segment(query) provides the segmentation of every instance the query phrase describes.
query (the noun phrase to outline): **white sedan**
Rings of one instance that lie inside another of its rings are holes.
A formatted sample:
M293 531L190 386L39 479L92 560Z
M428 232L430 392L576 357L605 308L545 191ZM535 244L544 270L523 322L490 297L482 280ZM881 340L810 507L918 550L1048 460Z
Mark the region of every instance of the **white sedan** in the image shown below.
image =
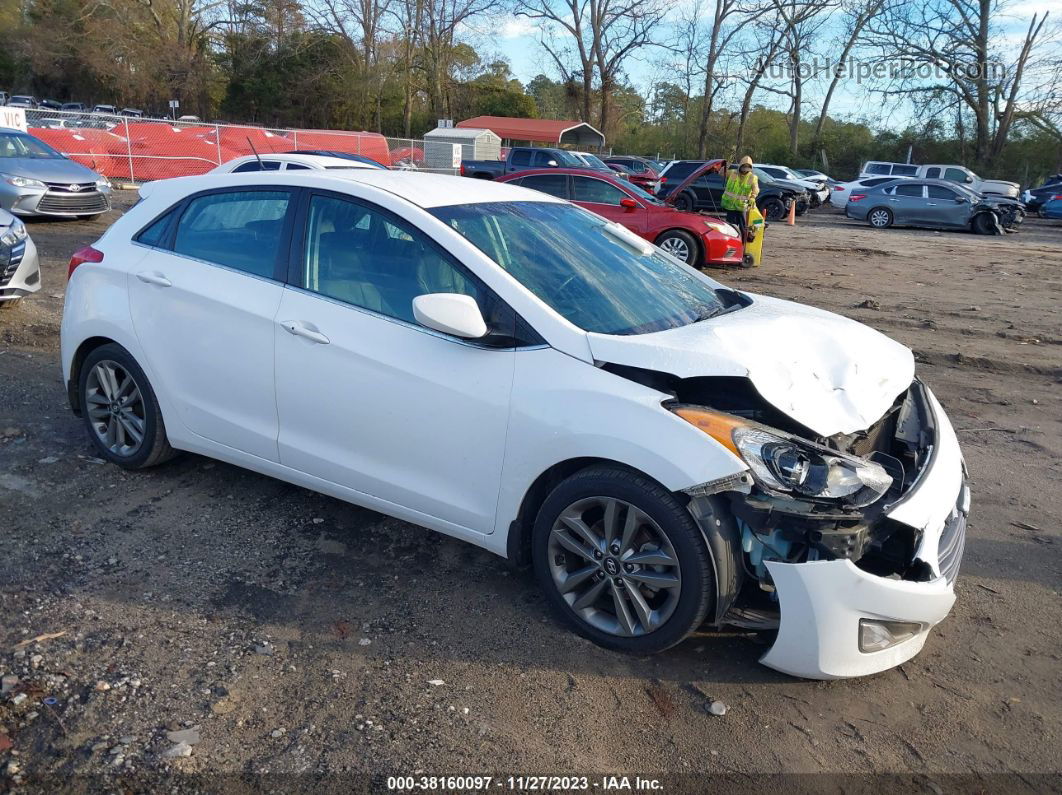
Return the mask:
M879 176L862 178L844 183L838 183L832 186L830 201L833 206L842 209L846 206L852 193L864 189L905 178L892 176Z
M345 157L298 153L267 153L258 155L253 154L235 158L216 167L209 174L269 171L289 171L363 169L382 169L379 164L374 165L366 158L356 159Z
M62 327L62 366L73 407L102 458L131 470L156 465L183 449L219 459L449 534L533 567L550 603L576 631L607 648L642 654L663 651L707 623L779 630L762 662L790 674L821 679L862 675L886 669L914 656L952 607L969 503L962 455L945 411L915 374L911 351L866 326L813 308L727 288L617 225L541 192L485 181L369 169L339 172L279 172L166 180L144 186L142 201L72 259Z

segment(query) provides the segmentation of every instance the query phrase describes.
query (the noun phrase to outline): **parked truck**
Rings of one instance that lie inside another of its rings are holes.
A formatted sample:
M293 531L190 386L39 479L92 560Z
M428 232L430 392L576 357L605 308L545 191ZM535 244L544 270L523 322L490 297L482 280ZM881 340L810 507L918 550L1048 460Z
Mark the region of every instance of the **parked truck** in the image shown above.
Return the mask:
M506 159L494 161L472 160L462 160L460 170L461 175L469 177L492 180L501 176L525 170L560 167L586 169L587 165L573 153L558 148L512 147L508 152Z

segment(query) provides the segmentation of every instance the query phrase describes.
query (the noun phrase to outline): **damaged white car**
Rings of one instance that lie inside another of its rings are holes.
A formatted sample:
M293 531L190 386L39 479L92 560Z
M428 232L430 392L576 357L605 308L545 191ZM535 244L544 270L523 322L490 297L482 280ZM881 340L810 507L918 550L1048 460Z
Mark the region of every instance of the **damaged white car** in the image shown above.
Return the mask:
M642 654L666 650L706 623L777 631L762 663L793 675L818 678L858 676L887 669L915 655L952 606L970 502L963 460L951 423L929 389L915 377L912 352L863 325L816 309L730 289L677 261L624 228L550 196L510 185L400 172L360 170L340 173L279 172L160 181L96 243L73 256L62 329L62 360L71 401L103 458L131 469L157 464L182 449L211 456L456 536L533 567L549 599L578 632L605 647Z

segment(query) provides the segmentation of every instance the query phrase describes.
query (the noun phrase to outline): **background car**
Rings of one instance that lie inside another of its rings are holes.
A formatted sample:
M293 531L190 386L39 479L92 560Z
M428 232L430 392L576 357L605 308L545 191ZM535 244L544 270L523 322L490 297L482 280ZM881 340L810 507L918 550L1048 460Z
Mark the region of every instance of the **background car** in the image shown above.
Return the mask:
M22 221L5 210L0 209L0 308L9 308L15 306L25 296L39 290L41 286L40 273L36 248Z
M1035 212L1046 218L1043 211L1044 204L1052 199L1057 194L1062 192L1062 177L1058 175L1047 179L1041 186L1024 191L1021 198L1029 212Z
M110 210L110 183L94 171L68 158L34 136L14 130L0 130L0 207L18 215L36 215L90 217Z
M9 98L6 103L7 106L16 107L20 107L28 109L36 109L39 103L33 96L25 95L14 95Z
M213 169L208 173L240 173L262 171L356 169L378 168L379 164L374 161L366 162L340 157L306 154L268 154L242 156L226 162Z
M862 178L848 182L835 184L831 189L832 193L830 202L833 206L843 209L847 203L851 194L855 192L864 192L868 189L880 185L902 179L907 177L878 176Z
M1042 206L1040 212L1041 217L1052 219L1062 219L1062 186L1059 186L1059 192L1050 197Z
M726 215L722 206L722 197L725 187L723 176L717 172L704 173L688 186L681 187L683 182L710 161L688 160L670 162L661 175L661 184L656 194L657 198L668 201L678 209L686 211L702 210ZM777 220L785 217L791 203L798 202L798 213L806 209L808 204L805 190L796 186L784 186L764 175L756 201L756 205L767 220Z
M647 191L655 194L660 186L660 174L663 169L663 164L648 158L633 156L611 156L603 159L605 163L611 166L616 165L626 168L630 176L630 181Z
M84 104L80 102L68 102L62 104L61 110L68 112L75 112L80 113L85 112L86 108Z
M796 173L805 177L820 179L828 183L836 182L832 178L820 170L808 168L791 169Z
M95 114L117 115L117 109L115 105L102 104L98 104L93 107L91 112Z
M883 184L851 195L844 211L847 217L865 221L873 227L883 229L892 226L911 226L941 229L969 229L980 234L993 234L1003 232L1000 217L994 202L945 180L906 179Z
M796 183L804 188L808 193L811 208L817 207L829 200L830 192L824 178L809 177L795 172L787 167L769 164L756 164L755 168L776 180L784 180Z
M536 190L566 200L622 225L689 265L698 266L709 264L741 264L743 247L739 232L725 221L678 210L628 182L600 172L575 169L543 169L504 176L497 180Z

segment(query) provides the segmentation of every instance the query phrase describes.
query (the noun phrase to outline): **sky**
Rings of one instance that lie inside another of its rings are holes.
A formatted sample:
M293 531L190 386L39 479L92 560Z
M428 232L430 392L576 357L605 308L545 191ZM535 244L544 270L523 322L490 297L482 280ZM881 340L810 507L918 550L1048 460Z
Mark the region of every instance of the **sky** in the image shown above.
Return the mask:
M535 21L513 15L493 19L489 36L483 36L487 52L491 49L510 63L514 76L525 84L541 72L556 79L559 75L550 58L538 42L538 32ZM881 95L869 91L859 81L850 78L842 81L831 102L831 117L865 121L878 128L901 128L911 122L910 109L902 101L889 106L883 104ZM1062 0L1009 0L1006 11L995 20L1000 34L996 42L1003 51L1014 51L1019 47L1032 16L1050 12L1052 20L1062 23ZM633 55L627 66L627 77L645 96L654 82L668 78L667 57L661 47L646 47ZM807 91L804 115L817 114L820 101L828 86L828 77L812 82ZM822 34L824 38L821 49L825 51L840 49L840 43L829 46L842 36L836 24L828 23ZM757 96L756 102L781 109L788 109L789 99L762 90ZM678 4L691 4L699 0L678 0ZM670 14L675 15L681 6L676 4ZM668 34L666 25L661 37Z

